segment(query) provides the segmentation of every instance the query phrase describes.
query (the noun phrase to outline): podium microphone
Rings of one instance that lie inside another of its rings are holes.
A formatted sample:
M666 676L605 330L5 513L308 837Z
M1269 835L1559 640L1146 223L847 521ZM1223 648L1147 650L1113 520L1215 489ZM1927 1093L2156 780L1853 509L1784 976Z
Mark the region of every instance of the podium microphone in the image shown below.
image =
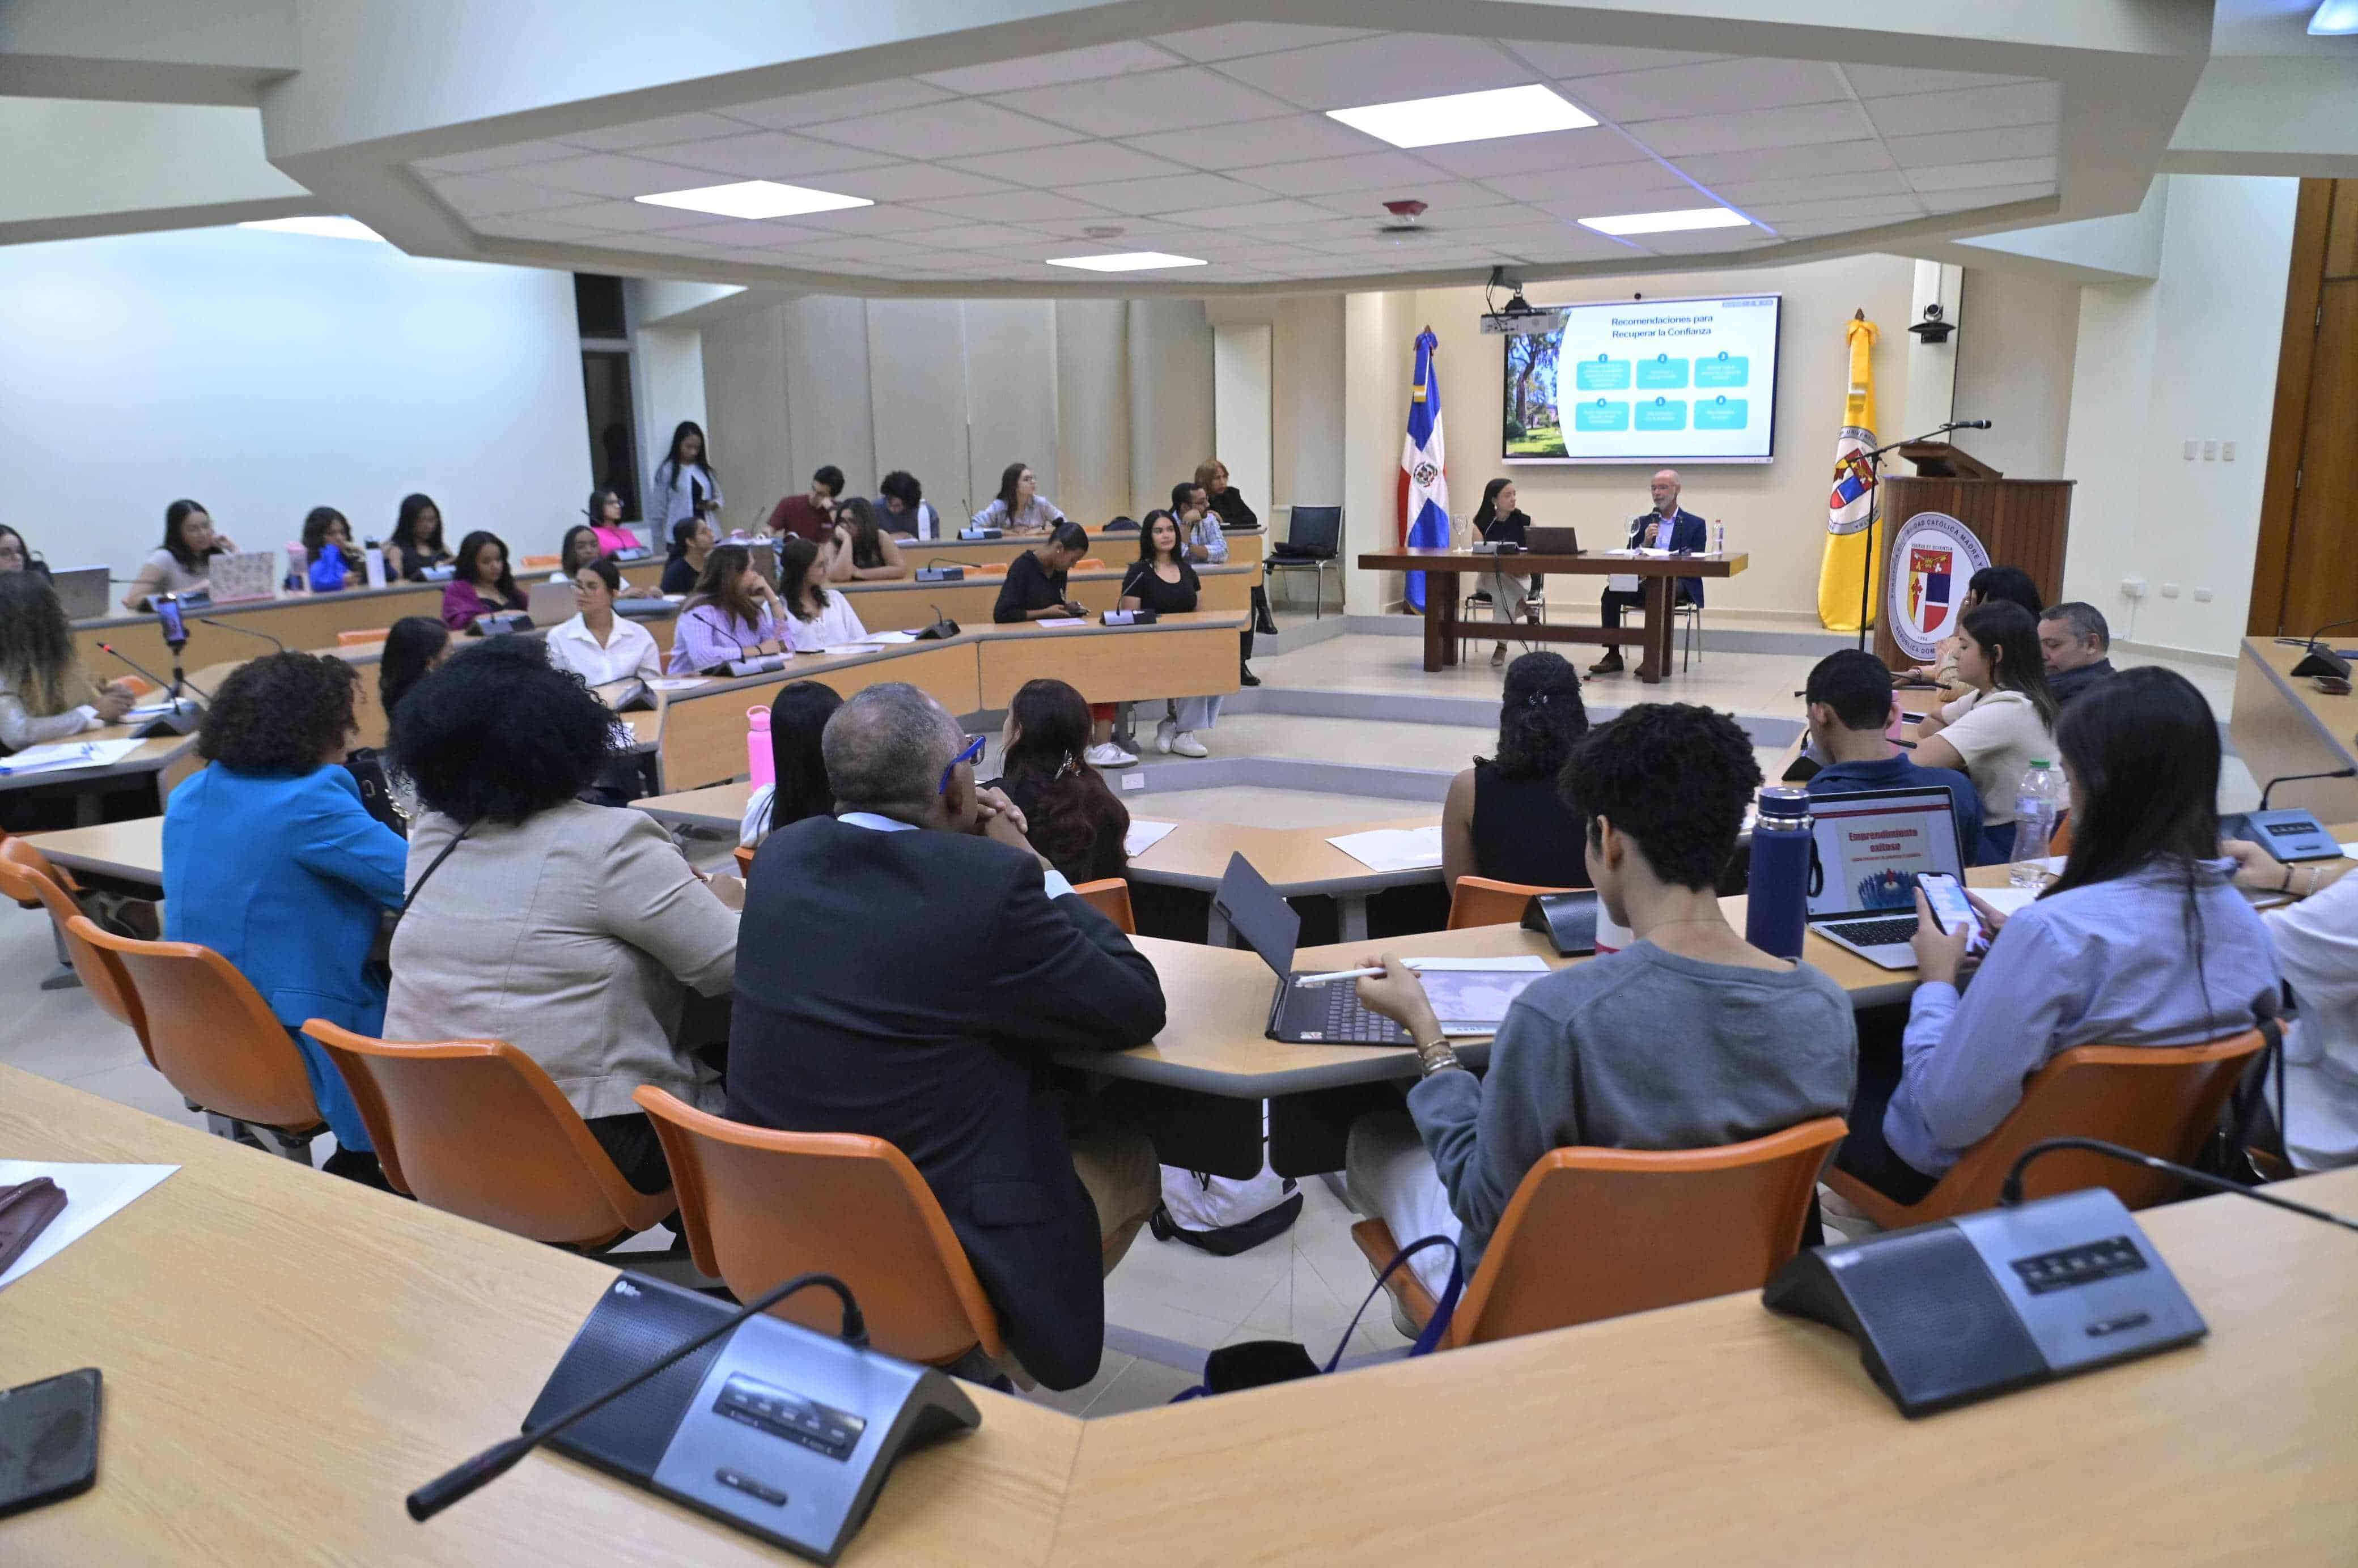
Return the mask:
M1954 422L1949 427L1952 429L1987 429L1992 427L1992 420L1985 419Z
M167 682L151 671L137 664L111 644L103 642L96 644L101 650L120 661L146 678L157 685L158 688L169 692L174 689L173 683ZM209 704L212 701L210 694L205 693L184 676L179 683Z
M2104 1141L2074 1137L2042 1140L2024 1151L2012 1165L2002 1184L1998 1201L2000 1207L2015 1207L2023 1202L2024 1171L2045 1152L2075 1148L2173 1175L2211 1192L2235 1195L2357 1232L2357 1220L2272 1195L2266 1192Z
M486 1449L408 1494L406 1508L413 1519L422 1522L503 1474L546 1440L657 1375L790 1295L815 1284L833 1291L844 1306L838 1337L863 1350L869 1342L863 1317L851 1292L842 1281L828 1273L810 1272L795 1276L747 1303L704 1332L682 1343L657 1360L579 1404L554 1420Z
M274 635L243 627L216 619L205 617L196 617L198 623L270 642L277 651L283 653L287 651L285 643Z

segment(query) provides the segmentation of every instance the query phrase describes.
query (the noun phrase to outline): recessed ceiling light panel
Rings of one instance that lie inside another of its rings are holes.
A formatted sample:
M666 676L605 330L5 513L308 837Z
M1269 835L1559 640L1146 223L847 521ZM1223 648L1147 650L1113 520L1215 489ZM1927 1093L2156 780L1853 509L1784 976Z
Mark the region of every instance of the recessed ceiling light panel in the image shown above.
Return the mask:
M1535 84L1327 111L1327 116L1400 147L1410 148L1590 127L1598 122L1546 86Z
M1129 272L1207 265L1203 259L1155 252L1141 252L1047 259L1046 265L1103 272Z
M2358 34L2358 0L2323 0L2313 14L2306 31L2312 36L2340 36Z
M875 205L871 200L765 180L757 179L635 197L639 202L746 220L760 220Z
M1579 219L1580 225L1599 232L1617 237L1682 231L1747 226L1749 221L1742 214L1723 207L1704 208Z
M348 216L308 216L243 222L235 226L246 229L323 237L383 243L383 237L368 226Z

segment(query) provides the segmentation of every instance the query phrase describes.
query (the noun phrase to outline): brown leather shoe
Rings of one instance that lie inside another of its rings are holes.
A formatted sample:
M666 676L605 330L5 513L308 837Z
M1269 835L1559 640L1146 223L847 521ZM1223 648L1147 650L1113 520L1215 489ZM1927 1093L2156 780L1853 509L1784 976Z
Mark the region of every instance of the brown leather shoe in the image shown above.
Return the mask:
M1616 648L1608 651L1605 657L1590 667L1587 673L1593 676L1619 674L1625 672L1626 666L1619 651Z

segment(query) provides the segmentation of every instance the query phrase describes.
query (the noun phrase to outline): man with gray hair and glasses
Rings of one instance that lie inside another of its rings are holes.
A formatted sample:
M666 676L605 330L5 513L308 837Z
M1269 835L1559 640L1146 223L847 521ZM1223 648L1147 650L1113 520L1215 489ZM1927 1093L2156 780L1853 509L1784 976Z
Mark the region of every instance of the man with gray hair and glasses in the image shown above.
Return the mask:
M2041 611L2037 630L2049 685L2060 705L2066 704L2093 687L2100 686L2117 673L2108 657L2109 628L2104 614L2091 604L2067 600Z
M753 859L741 930L728 1082L730 1117L762 1127L880 1137L906 1155L935 1194L996 1313L1015 1368L971 1357L955 1369L988 1380L1011 1371L1063 1390L1085 1383L1098 1372L1105 1326L1102 1284L1161 1197L1152 1143L1096 1114L1081 1076L1054 1065L1062 1054L1126 1050L1151 1042L1165 1023L1165 1003L1153 966L1026 842L1023 816L1004 795L974 782L984 737L966 735L941 704L914 686L889 683L858 693L827 721L820 745L838 814L806 819L771 834Z

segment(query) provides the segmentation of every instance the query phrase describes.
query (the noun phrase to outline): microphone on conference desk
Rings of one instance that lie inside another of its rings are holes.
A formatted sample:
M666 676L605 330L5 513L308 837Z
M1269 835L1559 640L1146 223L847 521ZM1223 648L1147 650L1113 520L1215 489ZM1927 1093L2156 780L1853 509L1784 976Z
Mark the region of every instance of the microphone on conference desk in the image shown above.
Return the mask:
M2358 776L2358 768L2346 767L2337 770L2291 775L2282 775L2270 779L2264 787L2258 810L2265 811L2269 809L2268 802L2274 787L2280 783L2328 779L2336 779Z
M172 690L172 684L132 660L110 643L99 643L97 646L164 690ZM183 676L179 684L210 704L212 697Z
M2064 1149L2082 1150L2169 1174L2212 1192L2239 1195L2357 1232L2357 1220L2272 1195L2263 1191L2107 1141L2076 1137L2042 1140L2031 1145L2014 1162L2002 1184L1998 1203L2001 1207L2014 1207L2023 1203L2024 1173L2027 1167L2045 1153Z
M198 623L270 642L280 653L287 651L285 643L274 635L207 617L196 617Z
M2317 629L2306 641L2307 655L2288 673L2295 677L2331 676L2347 679L2351 674L2351 663L2331 648L2320 648L2317 639L2325 633L2358 624L2358 617L2327 624Z
M914 633L914 641L943 641L957 636L961 630L958 624L944 616L936 604L928 603L936 619L933 624Z

